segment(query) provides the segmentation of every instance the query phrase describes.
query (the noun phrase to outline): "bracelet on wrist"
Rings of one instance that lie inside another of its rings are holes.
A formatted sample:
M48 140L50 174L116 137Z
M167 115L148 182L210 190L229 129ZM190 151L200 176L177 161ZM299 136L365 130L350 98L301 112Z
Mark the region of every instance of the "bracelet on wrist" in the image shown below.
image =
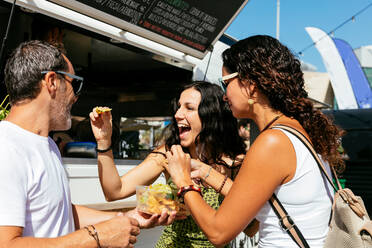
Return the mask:
M197 192L202 196L201 188L197 187L193 185L187 185L189 186L184 186L180 188L177 194L177 196L180 202L183 203L184 203L184 197L185 193L189 192L190 191L195 191Z
M227 174L226 174L220 187L220 188L215 192L220 193L224 186L227 180L228 176Z
M206 175L204 176L203 180L205 181L210 174L211 170L212 170L212 166L210 166L208 171Z
M89 235L93 237L97 244L97 247L100 248L101 248L100 241L98 235L98 234L95 227L92 225L87 226L89 227L85 226L84 229L86 229L88 231ZM90 226L93 230L92 232L89 228Z
M99 153L104 153L108 151L112 150L112 146L110 145L108 148L104 149L98 149L98 145L96 148L96 151Z

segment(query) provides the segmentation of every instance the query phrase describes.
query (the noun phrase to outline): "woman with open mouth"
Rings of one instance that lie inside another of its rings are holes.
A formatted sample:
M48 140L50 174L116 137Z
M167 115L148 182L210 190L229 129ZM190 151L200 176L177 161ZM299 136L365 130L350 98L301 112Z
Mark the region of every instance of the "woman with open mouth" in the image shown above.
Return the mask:
M128 197L136 193L136 185L150 185L159 177L161 173L165 173L167 183L177 190L167 171L168 162L165 154L174 145L179 145L188 156L193 159L193 165L194 169L190 176L194 178L193 185L188 190L197 190L212 209L217 209L222 201L222 196L226 194L232 183L230 178L237 173L234 169L239 168L245 151L245 145L238 133L237 121L233 116L227 103L223 99L224 92L219 86L206 82L199 81L186 86L173 106L174 114L165 136L162 144L146 157L144 161L120 178L116 168L111 150L98 153L98 170L103 191L107 200L111 201ZM200 229L191 216L183 216L165 228L156 246L157 248L170 247L174 248L179 247L185 248L190 247L214 247ZM90 115L93 132L97 141L98 149L106 148L111 146L111 136L112 128L110 112L99 114L93 110ZM187 190L178 193L181 198ZM226 186L221 188L221 180Z

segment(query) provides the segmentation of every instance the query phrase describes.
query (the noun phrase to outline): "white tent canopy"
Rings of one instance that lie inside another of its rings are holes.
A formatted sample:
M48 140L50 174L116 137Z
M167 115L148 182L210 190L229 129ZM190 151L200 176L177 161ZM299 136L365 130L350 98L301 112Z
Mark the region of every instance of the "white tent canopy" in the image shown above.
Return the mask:
M368 45L370 46L365 46L358 48L354 49L354 53L355 53L362 67L367 67L372 68L372 45Z

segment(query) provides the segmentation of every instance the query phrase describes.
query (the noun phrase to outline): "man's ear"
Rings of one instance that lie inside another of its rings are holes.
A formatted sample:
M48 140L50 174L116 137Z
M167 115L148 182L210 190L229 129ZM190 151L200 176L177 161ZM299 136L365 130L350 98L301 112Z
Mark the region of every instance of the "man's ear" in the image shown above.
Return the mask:
M45 76L43 81L45 82L45 85L48 91L52 98L54 98L55 97L58 85L58 78L56 73L54 72L48 72Z

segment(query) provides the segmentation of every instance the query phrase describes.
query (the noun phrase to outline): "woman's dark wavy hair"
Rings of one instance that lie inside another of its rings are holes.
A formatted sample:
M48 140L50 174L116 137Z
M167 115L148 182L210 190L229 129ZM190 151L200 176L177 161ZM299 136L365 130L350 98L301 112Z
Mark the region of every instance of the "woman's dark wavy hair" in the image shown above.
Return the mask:
M227 103L223 99L224 94L221 88L217 85L202 81L196 81L183 88L183 91L191 88L200 92L201 96L201 101L198 108L198 112L202 125L201 131L195 141L199 158L201 161L210 163L225 164L220 158L224 155L234 159L237 155L245 153L245 145L242 138L238 134L237 120L233 116L231 111ZM178 108L178 99L173 101L173 109L172 120L169 126L168 134L165 140L166 149L169 150L172 145L176 144L180 144L179 132L176 120L174 116Z
M341 155L337 151L343 131L337 127L322 113L318 110L314 108L313 104L307 97L308 95L304 88L304 81L299 60L295 58L288 48L275 39L269 36L257 35L245 39L238 42L223 52L222 56L223 60L223 65L230 73L239 72L239 78L254 84L269 100L272 108L283 113L286 116L295 118L304 128L310 137L316 151L326 160L332 165L342 169L344 165Z

